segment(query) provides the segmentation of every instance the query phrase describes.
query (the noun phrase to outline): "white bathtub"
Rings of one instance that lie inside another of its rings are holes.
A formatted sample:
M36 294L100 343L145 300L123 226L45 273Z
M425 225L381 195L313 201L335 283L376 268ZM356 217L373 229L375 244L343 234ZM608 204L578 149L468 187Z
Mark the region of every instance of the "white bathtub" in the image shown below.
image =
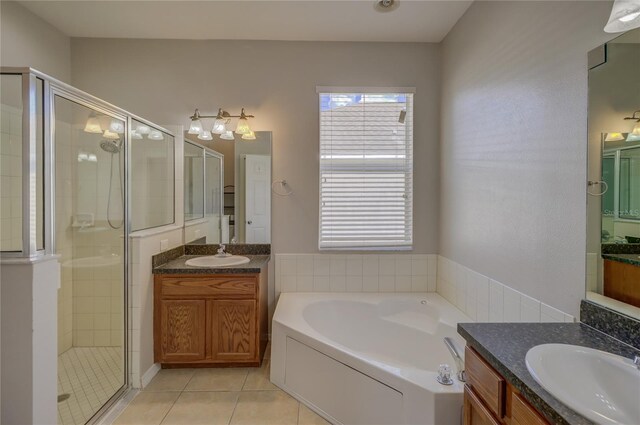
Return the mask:
M455 373L454 363L443 342L445 336L453 337L462 356L465 341L456 333L456 323L473 321L435 293L404 294L354 293L284 293L280 297L273 319L272 334L271 381L333 423L349 425L377 425L460 424L463 385L456 380L452 386L441 385L436 380L438 365L447 362Z

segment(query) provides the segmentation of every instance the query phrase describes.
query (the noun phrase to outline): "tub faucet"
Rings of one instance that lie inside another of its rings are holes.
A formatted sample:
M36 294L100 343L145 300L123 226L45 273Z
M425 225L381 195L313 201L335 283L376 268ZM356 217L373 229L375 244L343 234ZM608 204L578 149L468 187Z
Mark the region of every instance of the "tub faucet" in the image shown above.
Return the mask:
M640 372L640 355L635 355L633 361L633 363Z
M457 372L456 376L460 382L466 382L466 374L464 366L464 362L458 352L453 342L452 338L448 337L444 337L444 342L452 356L454 360L456 366Z

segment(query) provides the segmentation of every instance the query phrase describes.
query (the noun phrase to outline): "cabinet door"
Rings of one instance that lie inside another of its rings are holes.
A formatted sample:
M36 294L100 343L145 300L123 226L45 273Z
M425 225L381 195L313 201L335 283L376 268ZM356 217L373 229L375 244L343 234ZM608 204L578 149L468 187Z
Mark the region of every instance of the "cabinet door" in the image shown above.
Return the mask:
M202 300L161 300L160 305L160 340L161 357L160 362L184 362L201 360L205 359L206 315L206 302Z
M511 423L513 425L547 425L547 423L521 396L514 392L512 392Z
M464 425L498 425L501 423L496 420L492 414L477 395L467 386L465 384L464 395Z
M257 361L256 328L256 300L214 300L213 309L211 329L212 335L212 352L214 360L235 361Z

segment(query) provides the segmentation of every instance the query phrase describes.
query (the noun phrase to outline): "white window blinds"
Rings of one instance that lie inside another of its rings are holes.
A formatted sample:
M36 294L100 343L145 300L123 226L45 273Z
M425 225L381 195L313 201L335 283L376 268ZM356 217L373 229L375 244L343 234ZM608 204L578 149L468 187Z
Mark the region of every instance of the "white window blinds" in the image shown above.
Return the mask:
M326 93L320 92L320 206L319 249L407 249L412 246L413 224L412 210L413 206L413 93Z

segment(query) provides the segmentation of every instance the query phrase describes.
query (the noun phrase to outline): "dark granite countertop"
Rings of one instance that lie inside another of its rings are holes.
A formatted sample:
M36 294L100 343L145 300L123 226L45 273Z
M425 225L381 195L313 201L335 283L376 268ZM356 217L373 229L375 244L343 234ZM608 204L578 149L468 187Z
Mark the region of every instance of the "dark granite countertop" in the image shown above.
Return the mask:
M636 266L640 266L640 254L602 254L602 258L609 260L620 262Z
M632 358L639 351L582 323L460 323L457 330L476 351L480 354L536 408L552 424L594 424L589 420L583 417L559 401L540 386L528 372L525 361L526 352L534 346L547 343L562 343L588 347Z
M262 268L270 261L270 255L245 255L250 259L249 263L234 266L213 268L197 267L189 266L184 263L191 258L201 257L203 255L183 255L158 266L153 269L153 274L233 274L260 273Z

